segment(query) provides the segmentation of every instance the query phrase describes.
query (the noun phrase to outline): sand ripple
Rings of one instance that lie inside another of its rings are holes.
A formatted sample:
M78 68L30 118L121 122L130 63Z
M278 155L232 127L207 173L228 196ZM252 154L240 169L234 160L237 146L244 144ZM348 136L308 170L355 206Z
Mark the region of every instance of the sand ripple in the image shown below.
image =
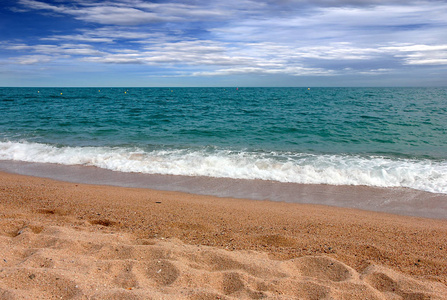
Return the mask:
M31 223L15 218L1 220L0 249L0 299L283 299L446 299L447 287L441 283L418 280L379 265L372 264L360 273L344 263L327 256L306 256L282 261L270 259L266 253L253 251L229 251L212 247L188 245L177 239L139 239L127 233L114 231L100 224L82 223L68 227Z

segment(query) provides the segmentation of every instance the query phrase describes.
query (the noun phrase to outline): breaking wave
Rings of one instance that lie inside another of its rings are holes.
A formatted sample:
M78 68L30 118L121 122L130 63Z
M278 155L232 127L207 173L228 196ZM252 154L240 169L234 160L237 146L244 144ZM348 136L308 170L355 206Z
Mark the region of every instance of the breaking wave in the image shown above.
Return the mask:
M382 156L336 155L311 154L286 152L244 151L229 150L206 147L194 149L146 149L131 147L58 147L46 144L23 142L8 142L0 142L0 160L9 160L42 163L51 163L67 165L80 165L91 166L121 172L133 172L149 174L181 175L188 176L204 176L222 178L268 180L272 181L311 184L350 185L361 185L383 187L403 187L432 192L447 194L447 161L441 161L391 158Z

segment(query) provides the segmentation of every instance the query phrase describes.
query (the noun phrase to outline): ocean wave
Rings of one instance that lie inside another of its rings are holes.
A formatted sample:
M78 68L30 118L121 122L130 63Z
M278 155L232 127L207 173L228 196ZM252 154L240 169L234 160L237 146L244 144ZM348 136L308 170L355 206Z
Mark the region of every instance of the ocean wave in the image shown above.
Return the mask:
M57 147L52 145L26 142L7 142L0 142L0 159L30 162L93 166L114 171L153 174L196 176L204 176L222 178L269 180L273 181L309 184L350 185L361 185L383 187L405 187L437 193L447 194L447 161L399 159L380 156L372 156L364 157L356 155L323 155L287 152L238 151L212 148L188 149L155 149L151 150L128 147Z

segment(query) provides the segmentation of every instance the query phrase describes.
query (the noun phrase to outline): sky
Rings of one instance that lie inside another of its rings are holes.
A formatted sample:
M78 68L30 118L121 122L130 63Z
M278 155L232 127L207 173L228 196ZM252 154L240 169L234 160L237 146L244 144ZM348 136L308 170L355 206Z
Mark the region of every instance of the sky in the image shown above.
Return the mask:
M206 86L295 86L299 87L330 86L447 86L447 1L433 0L375 0L371 1L351 0L208 0L173 1L118 0L113 1L76 0L0 0L0 86L71 86L88 87L115 86L161 87Z

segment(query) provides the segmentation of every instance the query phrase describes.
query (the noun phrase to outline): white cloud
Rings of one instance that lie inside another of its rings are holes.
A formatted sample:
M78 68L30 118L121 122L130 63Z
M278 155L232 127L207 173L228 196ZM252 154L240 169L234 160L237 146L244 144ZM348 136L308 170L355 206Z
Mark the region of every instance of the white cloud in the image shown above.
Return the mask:
M192 41L174 42L154 45L145 47L144 51L126 53L120 52L110 53L100 56L83 57L84 61L100 63L137 64L141 64L154 65L175 68L180 68L183 66L192 66L200 68L206 67L208 71L195 71L189 75L198 76L246 74L283 74L295 76L306 75L332 75L335 71L322 68L308 67L304 66L303 63L292 55L295 50L287 47L269 44L245 44L229 45L224 43L209 41L198 41Z
M19 56L15 58L16 62L19 64L24 65L28 65L39 64L48 63L54 60L54 57L46 55L26 55L22 56Z
M14 44L8 44L4 46L4 48L10 50L31 52L36 54L25 55L21 55L17 56L15 60L20 64L30 64L45 63L56 60L62 58L67 58L73 56L84 56L101 55L104 53L97 50L90 45L84 44L70 44L52 45L44 44L36 45Z
M64 12L73 15L80 20L102 24L127 25L133 25L149 23L164 22L171 22L180 21L179 17L171 16L161 16L155 13L143 11L138 9L132 8L112 6L96 6L98 7L83 8L79 10L68 10Z
M228 17L228 10L224 8L213 8L213 7L189 5L181 3L153 3L139 2L141 3L136 3L136 7L143 9L147 9L158 12L160 15L167 16L176 16L180 18L188 18L209 20L215 18Z
M381 68L379 69L371 69L366 71L362 71L358 72L359 74L366 75L381 75L395 71L391 69Z
M62 13L65 11L65 8L52 5L40 1L30 0L19 0L18 3L22 5L25 9L43 10L47 10L55 12Z
M413 45L399 45L395 46L383 47L380 49L391 52L395 57L402 58L405 64L414 65L447 65L447 45L427 45L415 44Z
M95 43L100 43L98 42L107 43L112 43L113 39L105 37L95 37L82 34L73 34L71 35L54 35L50 37L45 37L40 39L40 40L45 41L65 41L63 40L77 41Z
M22 51L29 50L33 49L31 48L33 47L26 44L12 44L4 43L3 47L4 49L13 50Z
M3 48L9 50L14 61L19 64L43 64L58 60L84 63L107 64L136 64L148 69L155 65L161 74L165 70L174 71L185 76L226 76L241 74L308 76L319 76L349 74L367 75L393 73L398 67L447 65L447 38L444 33L447 26L445 15L447 8L445 1L367 1L347 0L343 1L323 0L274 0L258 1L242 0L214 1L196 0L177 2L152 2L137 0L97 1L78 0L70 1L60 0L49 3L36 0L19 0L20 8L39 13L69 17L78 21L79 27L69 30L54 31L27 42L18 39L15 43L3 43Z
M86 57L82 58L82 61L100 63L126 64L144 64L144 62L143 58L140 54L124 53L109 53L102 56L98 56Z
M447 2L422 2L417 5L410 5L406 3L399 5L387 5L364 7L340 6L328 7L313 7L306 9L298 7L283 14L270 14L266 12L263 16L248 18L241 18L225 25L209 29L223 40L254 41L265 41L301 45L321 45L327 42L349 42L357 44L369 45L396 42L414 42L416 38L425 40L430 38L430 32L447 27L447 19L443 12L447 11ZM435 35L439 40L439 34Z
M117 43L121 41L125 41L127 42L131 41L137 43L143 43L152 40L162 41L160 39L166 37L160 33L156 33L138 32L131 28L121 27L118 28L114 27L103 27L89 30L85 29L81 30L77 30L81 33L62 35L52 35L48 37L40 38L41 41L76 41L92 43Z
M48 11L60 14L70 15L79 20L106 25L135 25L152 23L171 22L188 22L200 20L213 20L217 18L226 18L231 15L228 10L216 8L209 6L202 6L190 5L179 3L150 3L139 1L118 1L90 2L78 1L70 5L51 5L40 1L32 0L20 0L19 2L25 9Z
M320 68L308 68L297 66L284 66L281 68L273 68L251 67L235 67L223 69L219 69L214 71L210 71L194 72L191 76L217 76L240 75L244 74L269 75L277 75L279 74L297 76L330 76L336 73L332 70L327 70Z

